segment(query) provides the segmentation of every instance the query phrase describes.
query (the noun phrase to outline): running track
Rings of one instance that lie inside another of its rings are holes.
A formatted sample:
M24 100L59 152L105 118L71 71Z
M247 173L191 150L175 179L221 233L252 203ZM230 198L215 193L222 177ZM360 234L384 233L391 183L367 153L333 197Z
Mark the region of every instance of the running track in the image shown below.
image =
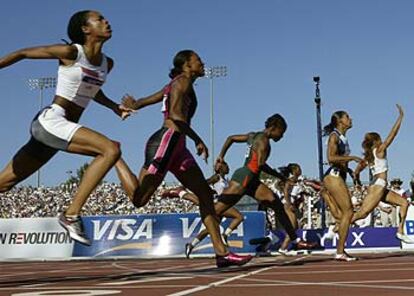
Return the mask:
M391 295L395 296L414 295L414 253L385 253L381 254L360 254L362 260L355 262L334 262L329 255L305 255L294 257L285 257L281 256L256 258L247 266L217 270L212 259L165 259L159 260L151 259L136 259L77 261L19 262L0 262L0 295L32 296L37 295L80 295L84 296L107 295L231 295L267 295L290 296L294 295L319 296L372 296Z

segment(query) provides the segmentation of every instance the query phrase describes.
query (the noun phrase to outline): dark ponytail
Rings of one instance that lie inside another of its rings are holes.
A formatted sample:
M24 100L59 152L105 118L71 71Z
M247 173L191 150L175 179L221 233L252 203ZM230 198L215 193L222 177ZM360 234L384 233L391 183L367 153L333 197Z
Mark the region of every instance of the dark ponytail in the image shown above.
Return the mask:
M185 62L189 61L192 55L195 54L194 51L190 50L182 50L177 53L174 58L173 63L174 68L171 69L169 75L170 78L172 79L179 75L183 72L183 66L185 63Z
M72 16L69 21L69 23L67 29L67 33L73 45L73 43L84 45L85 41L85 35L82 29L82 26L86 26L87 25L88 15L90 12L90 10L85 10L83 11L79 11L72 15Z
M332 114L330 123L323 128L323 136L329 136L334 130L337 127L339 119L346 114L348 114L344 111L336 111L336 112Z

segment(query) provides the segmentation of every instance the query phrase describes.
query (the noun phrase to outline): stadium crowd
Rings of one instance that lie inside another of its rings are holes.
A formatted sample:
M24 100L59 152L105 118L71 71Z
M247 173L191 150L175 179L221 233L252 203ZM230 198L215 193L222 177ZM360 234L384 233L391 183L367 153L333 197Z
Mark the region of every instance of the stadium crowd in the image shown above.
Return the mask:
M138 209L134 207L119 184L104 182L98 186L86 203L83 209L82 215L112 215L145 214L179 213L198 212L198 208L188 201L179 199L163 198L162 193L166 190L178 186L174 184L168 185L164 183L160 186L147 206ZM67 206L77 189L77 183L61 185L57 187L43 187L20 186L0 195L0 218L50 217L56 217ZM322 223L320 205L321 200L317 191L303 182L298 182L296 190L292 192L297 215L299 219L299 227L307 229L320 227ZM365 219L358 222L356 226L362 227L371 226L381 227L396 226L398 222L397 212L395 208L382 202L374 212ZM367 192L367 185L360 187L350 187L354 206L357 210ZM391 183L391 189L398 192L412 202L412 189L406 190L401 188L402 182L398 179L394 179ZM237 207L241 210L257 210L257 204L253 199L247 198ZM277 192L277 180L268 178L263 180L271 189ZM274 219L272 213L268 214L269 219ZM329 211L327 211L327 219L330 219Z
M71 200L73 195L77 189L77 183L69 185L63 185L56 187L16 187L9 191L0 195L0 218L50 217L55 217L59 215ZM89 198L82 211L82 215L116 215L154 213L154 214L169 213L181 213L199 211L189 202L162 198L161 193L165 190L171 187L164 184L157 190L149 204L142 208L135 208L119 184L109 183L101 183Z

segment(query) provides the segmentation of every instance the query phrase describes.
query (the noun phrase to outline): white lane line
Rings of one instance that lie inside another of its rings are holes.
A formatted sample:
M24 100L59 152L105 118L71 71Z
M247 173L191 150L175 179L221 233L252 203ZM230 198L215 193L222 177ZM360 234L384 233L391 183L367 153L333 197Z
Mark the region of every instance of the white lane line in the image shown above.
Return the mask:
M361 267L366 268L371 266L374 267L401 265L406 266L414 266L414 261L410 262L385 262L381 263L363 262L366 258L356 262L349 263L337 262L332 259L331 264L319 264L316 262L308 261L306 265L299 266L295 266L295 268L300 269L309 269L322 268L326 268L326 267L335 269L342 268L340 269L346 268L350 268ZM280 263L282 262L267 260L262 260L258 262L263 264L275 262L273 263ZM278 269L288 269L293 267L289 266L280 265ZM374 259L369 259L372 260Z
M218 281L205 285L200 286L190 289L171 294L166 295L169 296L179 296L188 295L192 293L204 290L222 285L232 281L244 278L253 275L257 274L261 272L269 270L275 268L277 268L277 266L270 266L272 267L267 267L263 268L250 272L232 277ZM298 261L299 261L306 257L299 257L285 263L288 264Z
M307 282L285 281L281 281L277 280L272 283L243 284L233 284L226 286L230 288L233 287L238 288L243 287L247 288L260 287L297 286L316 286L339 287L352 288L356 287L363 288L391 289L408 290L414 290L414 286L401 286L379 285L369 285L369 283L409 283L414 282L414 279L397 279L395 280L376 280L358 281L330 282Z
M185 277L165 277L149 278L145 278L137 280L126 281L118 282L112 282L97 284L100 285L105 285L116 286L132 284L139 283L155 282L162 281L181 280L187 279L191 279L194 277L189 277L183 276ZM160 288L164 287L164 285L161 285Z
M211 283L207 285L198 286L194 288L167 295L168 296L180 296L192 294L192 293L200 291L219 286L219 285L223 284L252 275L264 271L268 270L275 267L267 267L255 271L240 275L232 277L222 280Z
M250 287L273 286L292 286L299 285L297 286L312 285L348 285L359 284L364 285L362 284L385 283L409 283L414 282L414 279L396 279L394 280L377 280L355 281L345 281L337 282L339 281L331 282L298 282L278 280L260 280L260 283L252 284L231 284L227 287ZM244 279L246 281L250 281L252 280Z
M317 271L319 270L309 271L294 271L272 272L265 274L267 275L294 275L307 274L305 275L312 274L316 274L337 273L346 273L367 272L373 272L377 273L380 272L401 271L411 271L414 269L412 268L391 268L381 269L375 268L377 269L354 269L340 270L338 269L334 271L330 270L323 270Z

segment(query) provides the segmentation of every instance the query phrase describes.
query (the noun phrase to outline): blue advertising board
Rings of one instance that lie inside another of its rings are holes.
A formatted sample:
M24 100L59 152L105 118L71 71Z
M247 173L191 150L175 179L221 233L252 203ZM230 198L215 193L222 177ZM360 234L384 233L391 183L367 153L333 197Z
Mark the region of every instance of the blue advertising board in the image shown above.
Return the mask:
M86 235L91 239L92 243L89 247L76 243L73 252L73 256L101 257L110 256L130 256L157 257L183 255L186 242L191 242L204 227L200 217L196 212L186 214L133 215L123 216L98 216L84 217L83 221ZM240 253L254 253L256 248L248 243L250 238L265 236L265 217L263 212L243 212L245 219L231 235L228 241L231 250ZM210 239L208 237L194 249L193 254L215 254ZM229 225L230 220L223 220L221 224L222 231Z
M364 228L350 228L345 245L347 249L376 248L389 248L400 247L400 241L395 237L397 229L396 227L389 227L385 228L375 227L368 227ZM336 248L338 241L338 233L332 240L328 240L323 237L327 230L319 229L306 230L300 229L297 232L298 236L304 239L304 240L318 242L323 249L332 249ZM273 251L282 242L285 236L284 232L278 230L273 233L275 235L273 247Z

